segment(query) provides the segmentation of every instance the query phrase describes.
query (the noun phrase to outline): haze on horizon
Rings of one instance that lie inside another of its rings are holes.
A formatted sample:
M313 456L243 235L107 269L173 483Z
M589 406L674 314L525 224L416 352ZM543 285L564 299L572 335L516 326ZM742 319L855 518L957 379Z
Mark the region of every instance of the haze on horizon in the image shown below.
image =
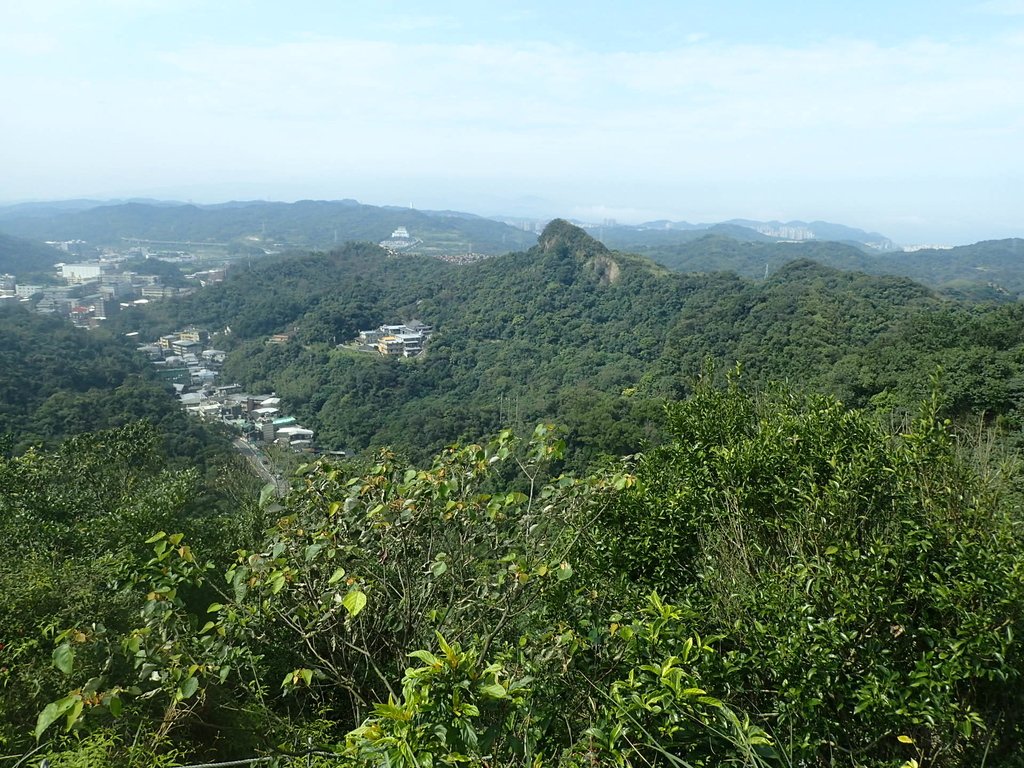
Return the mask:
M272 2L176 0L40 0L28 5L0 0L0 200L141 197L217 202L232 199L356 198L363 202L499 214L635 222L660 218L705 222L733 218L827 220L880 232L901 242L959 243L1024 234L1024 0L869 2L852 5L736 2L681 4L664 0L642 2L508 2L493 10L462 0L438 0L428 5L397 0L347 6L301 0L287 8Z

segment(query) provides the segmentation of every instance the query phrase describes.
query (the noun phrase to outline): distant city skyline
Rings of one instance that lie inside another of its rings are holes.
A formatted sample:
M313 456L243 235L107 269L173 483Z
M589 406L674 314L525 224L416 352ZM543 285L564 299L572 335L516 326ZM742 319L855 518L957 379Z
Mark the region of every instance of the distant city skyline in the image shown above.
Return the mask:
M357 199L361 202L498 215L637 222L662 218L697 223L732 219L830 221L881 233L901 243L956 244L1024 234L1024 0L834 4L722 2L716 4L668 2L506 2L494 10L461 0L437 0L428 7L401 0L352 4L180 0L37 0L28 6L0 0L0 201L143 197L212 203L235 199Z

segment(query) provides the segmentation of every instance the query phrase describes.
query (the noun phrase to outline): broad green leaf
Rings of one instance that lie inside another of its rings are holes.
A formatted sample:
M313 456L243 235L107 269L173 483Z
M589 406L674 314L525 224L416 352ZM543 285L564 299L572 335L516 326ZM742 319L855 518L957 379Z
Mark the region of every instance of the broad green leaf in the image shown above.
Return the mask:
M278 573L272 577L270 586L272 594L278 594L285 585L286 580L283 573Z
M67 713L65 727L69 731L78 719L82 712L85 704L81 698L76 696L75 699Z
M407 655L413 658L416 658L431 666L436 666L440 664L439 659L433 654L426 650L415 650Z
M178 689L178 697L182 700L186 700L190 698L195 694L199 687L199 679L193 676L189 676Z
M342 603L352 617L356 617L363 609L367 603L367 597L363 591L356 589L347 593L343 599Z
M54 666L65 675L70 675L73 669L75 654L69 644L63 643L53 651L52 658Z
M328 582L329 585L333 585L342 579L345 575L345 570L342 568L337 568L333 573L329 579Z
M507 697L507 692L503 685L496 683L492 684L482 685L479 688L480 694L490 698L501 699Z
M78 699L76 695L70 695L48 704L37 717L36 727L34 732L37 739L41 736L50 725L70 710Z

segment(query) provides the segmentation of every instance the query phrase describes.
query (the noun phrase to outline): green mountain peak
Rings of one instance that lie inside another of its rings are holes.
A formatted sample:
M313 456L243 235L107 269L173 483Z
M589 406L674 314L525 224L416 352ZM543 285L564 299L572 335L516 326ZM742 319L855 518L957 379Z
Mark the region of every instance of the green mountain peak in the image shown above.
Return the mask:
M553 219L544 229L538 239L538 243L543 253L558 253L565 256L571 256L585 260L597 255L606 255L610 253L603 244L591 236L584 230L562 219Z

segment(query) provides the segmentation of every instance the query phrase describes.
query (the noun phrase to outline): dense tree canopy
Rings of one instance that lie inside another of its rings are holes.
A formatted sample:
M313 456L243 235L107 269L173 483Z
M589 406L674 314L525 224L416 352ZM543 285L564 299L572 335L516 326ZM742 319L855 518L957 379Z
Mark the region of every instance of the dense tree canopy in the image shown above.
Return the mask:
M192 297L121 317L114 329L156 335L190 323L208 326L232 351L225 371L252 389L274 390L328 445L369 449L355 460L303 464L284 500L265 489L260 505L240 466L211 460L202 473L182 465L204 451L179 428L184 418L118 334L82 334L52 320L12 311L2 345L5 428L19 443L0 460L0 538L8 554L0 574L0 736L5 753L63 765L150 766L229 760L273 760L289 766L832 766L1014 766L1020 763L1024 614L1018 407L1024 359L1020 305L975 305L946 298L905 278L869 277L797 260L758 282L727 273L680 276L643 259L610 251L564 222L553 222L532 250L462 268L355 244L330 253L263 261ZM394 360L336 347L362 328L416 317L437 328L423 358ZM266 335L289 331L291 342L267 345Z
M189 466L215 464L230 453L225 439L184 415L169 387L157 381L147 360L136 353L132 343L100 330L81 330L58 318L31 313L21 306L0 306L0 436L6 436L15 451L40 442L52 444L68 436L120 426L143 419L158 428L166 455Z
M371 245L350 245L331 253L266 261L190 298L122 317L123 326L154 336L187 321L232 331L222 342L232 348L224 375L254 390L276 391L326 447L359 450L391 444L422 459L456 439L473 439L509 424L521 426L552 417L568 427L572 454L581 467L601 454L633 453L656 435L657 398L683 395L708 356L725 366L742 362L752 383L784 379L810 390L832 392L851 405L910 408L927 393L929 376L940 366L948 372L945 395L950 414L977 412L1014 419L1022 380L1018 304L974 305L945 298L908 279L838 271L806 260L784 264L767 280L749 280L726 273L676 275L646 260L608 250L577 228L556 220L532 250L461 267L415 257L390 257ZM416 318L437 329L423 360L383 359L335 347L365 328ZM285 330L294 334L290 345L265 345L267 335Z
M94 753L95 764L145 764L173 754L195 760L276 754L285 764L354 765L816 765L897 766L913 759L931 766L1014 765L1020 737L1023 608L1019 470L1016 460L937 417L937 397L911 422L897 421L783 389L751 395L735 382L714 386L709 379L666 412L666 442L646 453L579 477L556 474L563 443L544 425L525 441L506 431L486 444L455 448L418 467L385 452L366 466L317 463L302 469L263 539L228 530L220 539L167 533L169 521L150 511L152 557L129 560L118 615L100 630L72 611L50 641L36 641L19 672L40 675L48 647L54 651L36 730L58 760ZM86 534L105 547L103 516ZM174 505L148 503L143 510L171 510Z

